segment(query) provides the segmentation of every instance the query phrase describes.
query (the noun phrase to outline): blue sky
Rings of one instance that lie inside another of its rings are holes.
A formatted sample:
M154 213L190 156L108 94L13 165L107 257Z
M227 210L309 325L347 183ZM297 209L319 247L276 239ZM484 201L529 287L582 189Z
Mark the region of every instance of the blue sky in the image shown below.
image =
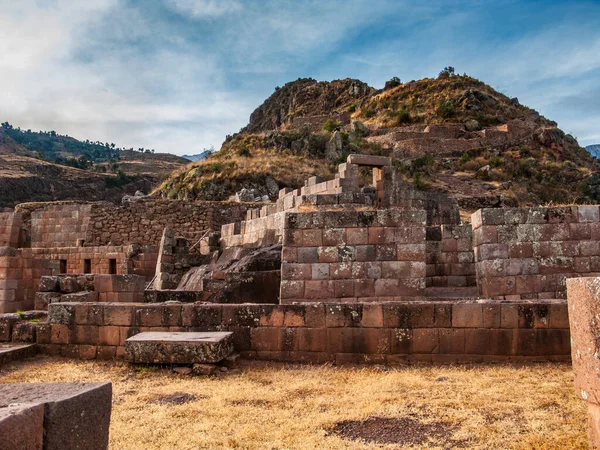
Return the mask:
M435 76L444 66L451 65L460 73L472 75L541 112L578 138L582 145L600 143L600 1L479 1L295 0L0 0L0 81L0 118L23 128L53 130L82 139L106 141L127 147L145 147L178 154L196 153L212 145L218 149L226 136L246 125L250 113L279 86L303 76L324 80L352 77L379 88L394 75L405 81Z

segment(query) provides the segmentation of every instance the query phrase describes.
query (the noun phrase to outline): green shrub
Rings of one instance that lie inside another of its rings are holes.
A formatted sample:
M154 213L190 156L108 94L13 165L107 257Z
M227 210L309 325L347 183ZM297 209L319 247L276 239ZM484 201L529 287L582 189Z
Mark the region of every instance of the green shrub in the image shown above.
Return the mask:
M328 119L322 126L322 130L328 132L332 132L341 127L342 125L341 123L337 122L332 119Z
M401 81L399 77L395 76L393 77L385 83L384 90L386 90L391 89L400 85L401 85Z
M463 164L467 163L470 159L470 157L468 153L466 152L464 152L460 159L460 163Z
M503 161L502 160L499 156L493 156L489 161L489 163L490 167L495 168L497 168L501 166Z
M239 148L237 152L238 156L243 157L250 157L251 155L251 153L249 149L245 146Z
M419 170L433 165L435 161L435 159L433 155L426 155L421 157L414 160L412 165L413 165L414 170Z
M420 190L422 190L426 189L428 185L427 184L423 177L423 174L419 172L416 172L413 177L413 182L416 188Z
M355 112L357 108L355 103L352 104L347 107L347 112L351 113Z
M202 166L202 172L205 173L217 173L221 171L222 167L221 163L217 162L211 162L213 163L208 163Z
M364 114L365 117L367 118L371 118L375 116L376 114L376 110L372 109L368 109Z
M436 114L440 117L443 118L449 118L455 115L455 109L454 104L450 101L445 101L440 104L436 110Z
M399 125L412 123L412 118L408 110L402 109L396 115L396 123Z

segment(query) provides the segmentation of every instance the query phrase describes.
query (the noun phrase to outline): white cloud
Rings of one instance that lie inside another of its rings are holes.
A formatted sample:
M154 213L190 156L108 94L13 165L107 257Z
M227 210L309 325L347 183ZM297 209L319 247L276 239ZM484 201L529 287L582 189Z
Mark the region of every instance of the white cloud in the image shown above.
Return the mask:
M230 0L166 0L166 5L181 14L195 18L213 18L228 14L236 13L243 10L243 6L240 1Z
M338 0L322 1L259 0L147 0L138 3L121 0L0 0L0 41L2 45L0 72L4 88L0 92L0 119L24 128L51 129L83 139L107 141L128 147L146 147L179 154L194 153L212 145L218 148L226 135L237 131L247 122L250 112L277 86L303 75L323 79L357 77L378 86L395 74L405 80L435 75L443 66L452 65L502 89L555 120L567 131L572 131L580 138L595 139L593 121L578 120L583 112L556 106L561 98L583 92L598 92L596 78L588 75L600 67L600 37L593 27L565 20L559 29L539 29L496 41L478 39L479 8L448 7L446 2L429 2L425 6L406 1ZM165 6L179 14L164 14Z

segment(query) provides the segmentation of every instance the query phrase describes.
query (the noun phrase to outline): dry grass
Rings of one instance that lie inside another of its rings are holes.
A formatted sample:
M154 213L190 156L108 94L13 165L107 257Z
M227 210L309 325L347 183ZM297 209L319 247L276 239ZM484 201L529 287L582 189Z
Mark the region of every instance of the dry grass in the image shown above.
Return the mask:
M361 420L370 417L407 417L427 423L440 422L454 428L445 439L407 448L445 449L450 448L496 449L587 449L585 425L585 404L574 395L572 368L567 365L445 367L417 367L383 370L376 368L350 368L272 365L246 368L239 372L216 378L196 378L176 375L165 369L144 368L132 369L124 364L71 361L63 359L40 357L0 371L0 383L28 382L113 381L113 407L111 433L111 449L220 449L229 448L252 449L340 449L404 448L395 445L379 446L327 435L336 422L344 420ZM159 397L178 392L193 394L196 399L183 405L162 405L155 402Z

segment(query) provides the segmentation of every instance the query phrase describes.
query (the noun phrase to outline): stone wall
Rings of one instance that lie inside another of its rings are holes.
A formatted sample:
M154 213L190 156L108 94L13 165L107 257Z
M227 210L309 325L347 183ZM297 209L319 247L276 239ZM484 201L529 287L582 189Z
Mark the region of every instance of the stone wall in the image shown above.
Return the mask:
M472 239L472 229L471 224L428 226L426 230L426 249L427 275L426 282L428 287L459 287L476 286L474 255Z
M472 219L474 239L477 280L480 295L495 298L503 298L511 300L539 298L564 298L566 294L565 278L584 276L598 276L600 272L600 208L596 205L549 208L532 208L482 209L473 214Z
M535 303L457 302L421 302L374 304L339 304L262 305L154 304L149 305L64 303L51 304L49 308L49 323L35 323L35 340L44 352L88 359L124 358L124 340L142 331L233 331L236 350L247 358L298 362L375 363L500 361L515 360L569 360L570 350L566 301L539 301Z
M150 198L119 206L108 203L79 203L75 202L35 203L22 204L17 206L18 213L0 213L0 245L4 240L8 241L8 230L18 225L7 226L10 220L17 224L19 217L23 216L21 228L29 234L26 247L39 248L73 247L82 245L90 247L112 245L158 245L164 228L168 226L172 227L178 235L192 240L199 239L203 231L209 228L218 230L223 224L244 219L248 209L264 205L259 203L215 202L192 202Z
M38 290L41 276L59 275L60 273L77 274L84 272L86 258L90 262L90 272L102 274L110 274L111 266L110 260L115 260L116 274L135 274L143 276L149 281L154 275L158 253L158 246L146 246L137 249L131 246L106 246L102 247L33 248L16 249L11 247L0 247L0 312L13 312L17 310L29 310L34 308L35 294Z
M261 217L251 219L240 222L227 224L221 227L221 239L220 244L222 248L239 247L257 247L268 246L281 243L282 239L284 219L285 213L276 213L269 215L261 215ZM257 210L249 210L248 213L250 213Z
M39 311L48 309L49 304L65 302L134 302L141 303L144 298L144 291L147 282L145 277L137 275L85 274L69 274L71 275L43 276L40 281L39 292L36 293L35 304L35 309Z
M299 301L316 301L331 300L353 302L379 301L422 296L425 292L425 228L426 214L424 210L409 211L389 209L373 211L334 211L303 213L287 213L285 218L281 278L281 303L289 303Z
M4 246L17 247L19 243L20 232L22 224L22 219L21 214L13 212L0 212L0 247Z
M50 204L45 207L32 212L31 215L31 248L38 248L63 247L76 247L78 239L85 239L91 217L90 213L92 206L91 204Z
M243 220L248 209L258 205L253 203L219 202L190 202L174 200L154 199L144 199L144 200L118 207L112 205L94 204L91 211L92 217L91 224L86 235L85 244L90 246L134 244L145 245L158 245L165 227L169 226L175 231L176 235L188 238L193 243L200 238L207 229L219 230L222 224Z

